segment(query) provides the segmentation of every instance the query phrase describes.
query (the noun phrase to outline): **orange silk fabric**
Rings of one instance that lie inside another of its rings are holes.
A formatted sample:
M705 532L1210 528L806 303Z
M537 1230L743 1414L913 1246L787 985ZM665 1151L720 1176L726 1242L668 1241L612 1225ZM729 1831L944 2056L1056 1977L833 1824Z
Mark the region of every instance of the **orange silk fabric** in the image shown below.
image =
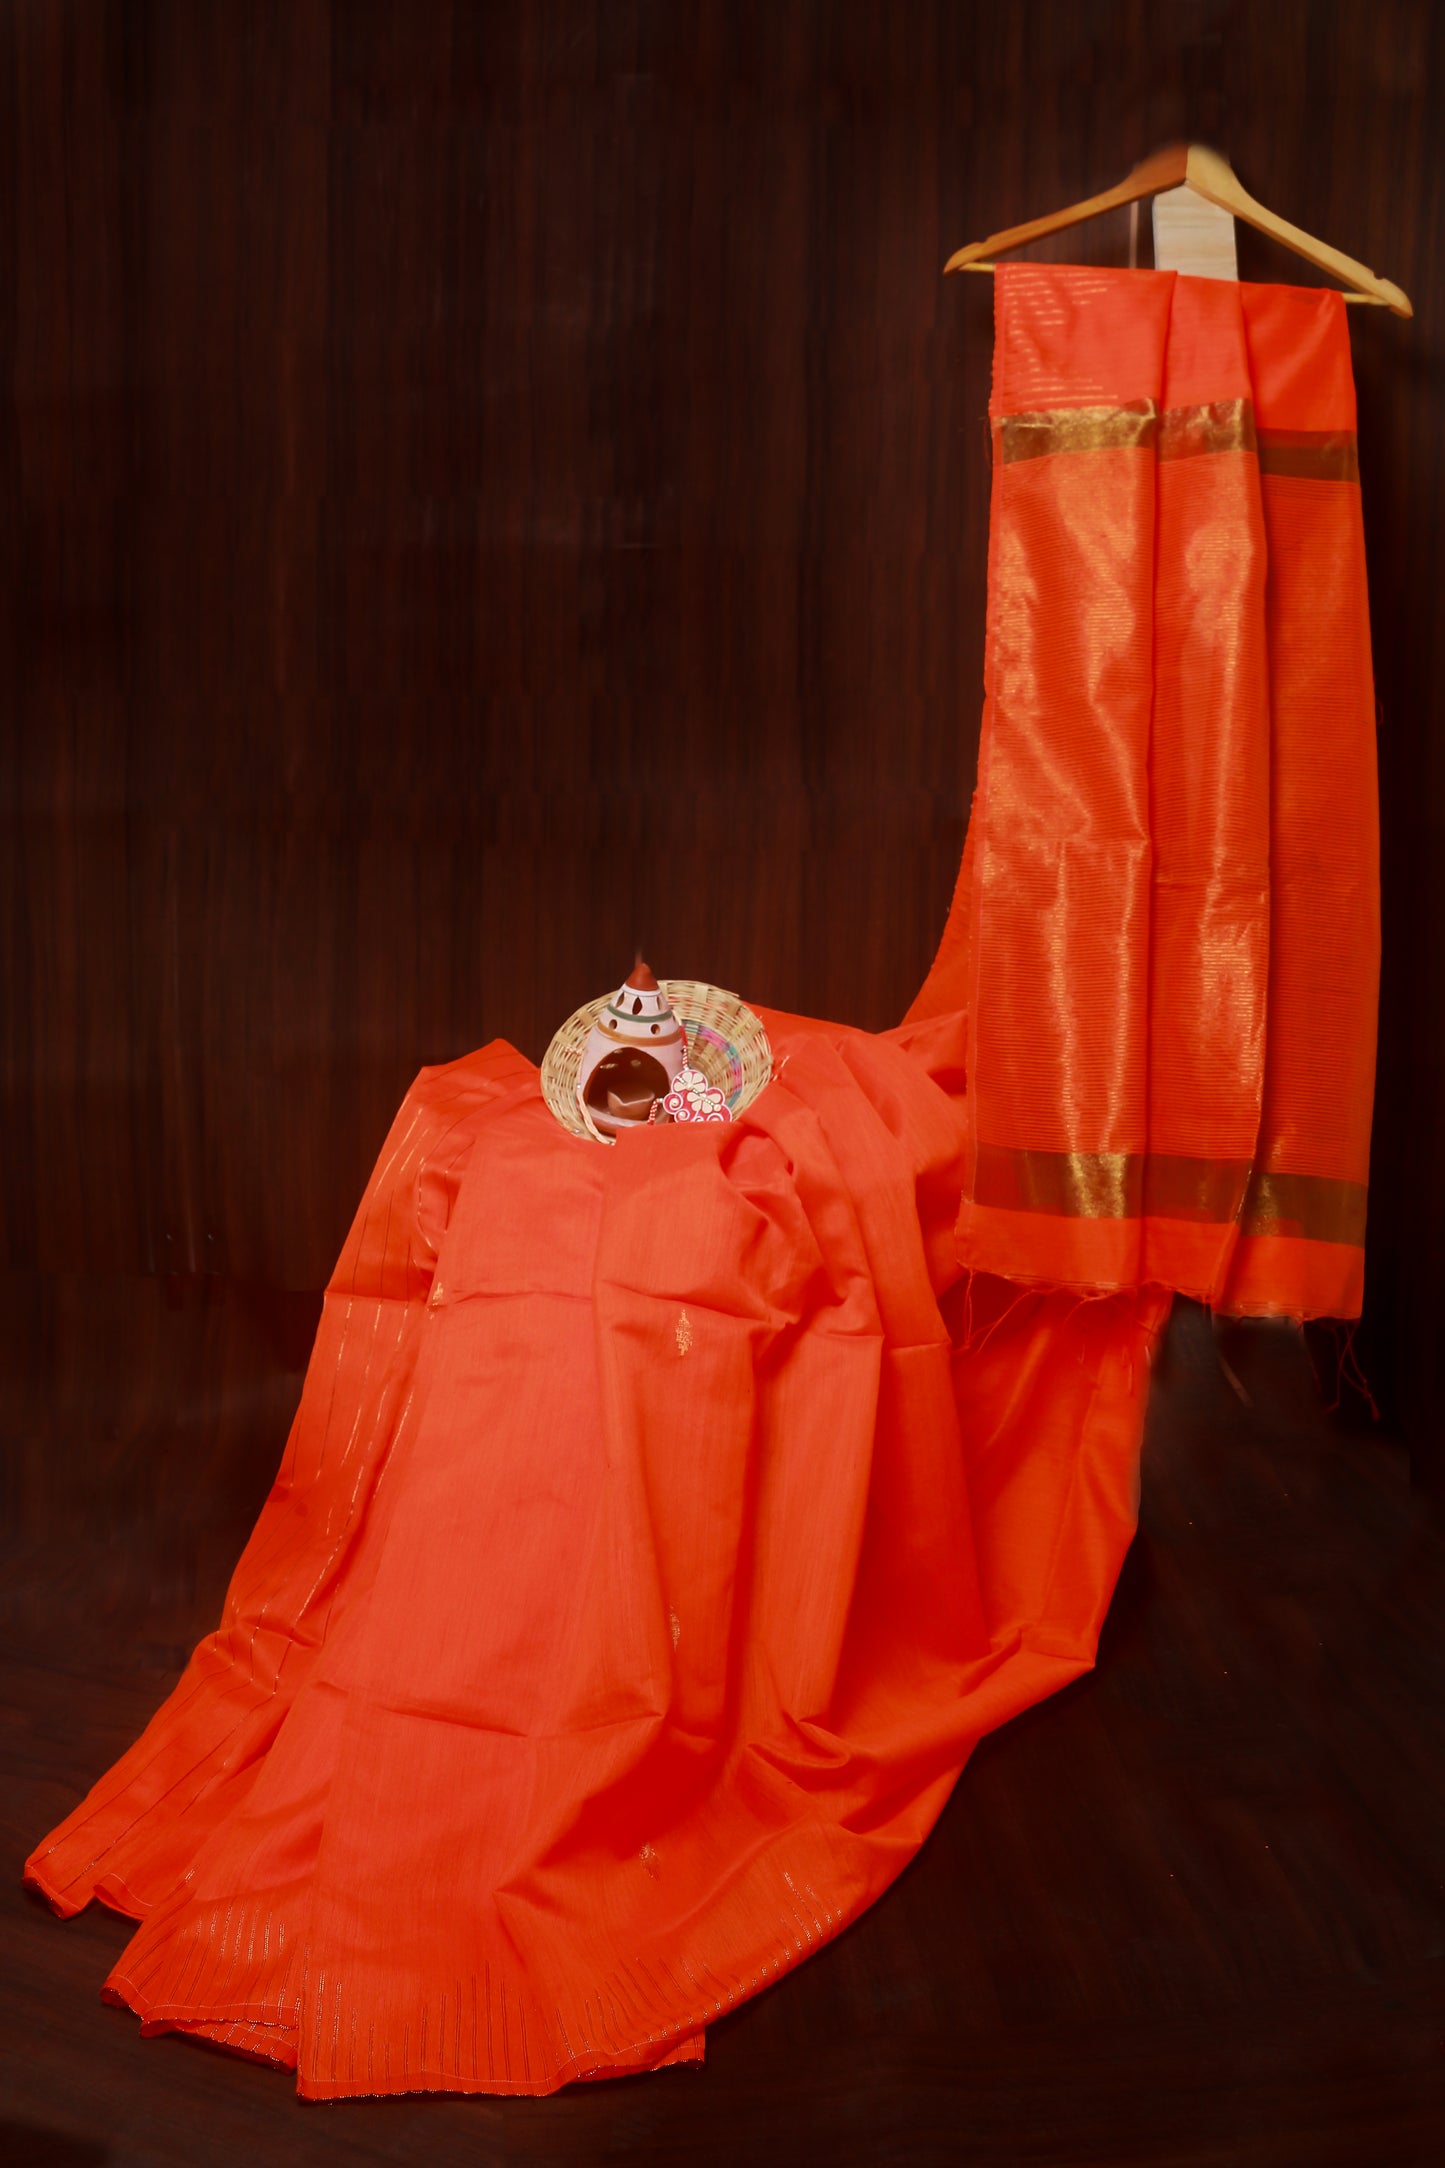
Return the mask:
M565 1132L543 1104L535 1067L501 1043L420 1077L399 1114L336 1270L282 1469L211 1633L142 1738L27 1862L28 1879L67 1914L95 1896L142 1922L105 1987L151 2030L178 2029L291 2068L307 2098L428 2090L524 2093L701 2055L705 2025L809 1954L876 1898L919 1847L978 1736L1087 1669L1133 1522L1144 1382L1163 1303L1127 1297L1096 1305L961 1279L953 1242L963 1156L958 1017L886 1038L769 1014L783 1071L736 1124L653 1129L606 1149Z
M1321 296L1194 286L1162 276L1002 273L989 676L985 769L957 901L932 976L908 1022L884 1036L769 1013L779 1072L735 1124L648 1129L605 1150L552 1119L532 1063L501 1043L420 1076L397 1117L337 1267L281 1470L211 1633L142 1737L31 1856L26 1876L64 1914L97 1897L140 1922L105 1987L151 2030L178 2029L287 2067L308 2098L429 2090L524 2093L701 2056L706 2025L825 1942L880 1894L922 1843L979 1736L1087 1669L1133 1525L1148 1364L1175 1283L1251 1308L1351 1307L1359 1247L1304 1226L1326 1186L1363 1183L1374 881L1358 514L1343 443L1349 379L1338 305ZM1267 427L1283 464L1260 476Z
M993 500L985 713L978 792L954 926L914 1012L968 1008L969 1148L959 1252L969 1266L1025 1281L1097 1291L1158 1282L1234 1312L1356 1316L1360 1306L1379 961L1374 719L1351 369L1344 305L1339 294L1140 273L1006 265L997 274Z

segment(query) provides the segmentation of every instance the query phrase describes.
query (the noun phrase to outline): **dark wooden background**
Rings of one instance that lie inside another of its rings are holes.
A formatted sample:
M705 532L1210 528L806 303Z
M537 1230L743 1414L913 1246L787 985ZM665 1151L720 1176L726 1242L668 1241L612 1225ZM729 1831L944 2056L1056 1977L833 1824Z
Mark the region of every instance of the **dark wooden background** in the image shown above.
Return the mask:
M1130 1569L1137 1666L1099 1689L1158 1713L1157 1523L1208 1529L1193 1567L1225 1637L1264 1524L1314 1592L1314 1564L1377 1540L1336 1577L1387 1602L1414 1538L1354 1503L1397 1477L1404 1437L1419 1480L1445 1486L1445 714L1441 714L1445 11L1431 0L0 0L0 1445L5 1453L8 1647L23 1648L16 1849L31 1843L130 1736L215 1613L230 1561L272 1476L317 1314L317 1298L392 1111L412 1073L501 1034L535 1057L576 1004L614 981L638 942L665 973L697 973L759 1001L883 1027L900 1015L927 968L956 870L977 742L988 490L985 420L992 326L984 278L943 283L944 255L965 240L1079 197L1197 136L1233 158L1243 183L1285 215L1401 282L1414 322L1352 310L1379 704L1387 926L1367 1314L1358 1344L1386 1423L1338 1451L1379 1455L1377 1477L1295 1448L1310 1513L1271 1521L1283 1446L1256 1410L1229 1512L1209 1508L1212 1442L1229 1430L1200 1368L1151 1443L1155 1529ZM1343 1920L1332 1949L1390 1949L1367 1830L1415 1814L1417 1847L1395 1834L1391 1920L1423 1919L1428 1892L1421 1764L1383 1759L1377 1735L1351 1735L1339 1767L1376 1773L1367 1815L1351 1775L1308 1795L1309 1815L1357 1832L1322 1885ZM828 2000L849 1963L875 1966L865 2031L915 1962L900 1919L927 1942L980 1794L963 1789L913 1912L886 1914L798 2001L765 2003L781 2085L813 2007L844 2069L854 2037ZM1343 1958L1341 2015L1294 2034L1300 2148L1151 2151L1104 2107L1082 2159L1414 2161L1402 2124L1384 2151L1329 2152L1309 2119L1309 2071L1351 2037L1358 1982ZM1151 2009L1195 2013L1233 1979L1217 1952L1169 1943L1167 1888L1152 1933L1181 1970L1092 2011L1109 2038ZM998 2077L998 2159L1056 2162L1038 2068ZM1025 1725L992 1745L1001 1830L1026 1828L1030 1802L1062 1781ZM1335 1620L1344 1643L1381 1652L1408 1706L1424 1598ZM47 1922L25 1944L51 1980L58 2073L79 1989L47 1953L124 1932ZM1239 1904L1235 1987L1273 1978L1240 1883L1209 1882L1201 1918ZM1061 237L1056 256L1122 262L1124 216ZM1246 277L1308 279L1308 270L1241 229ZM1098 1827L1130 1810L1151 1749L1137 1744L1122 1800L1097 1791ZM1382 2004L1377 2099L1400 2101ZM1219 1716L1198 1773L1228 1760L1235 1717ZM1266 1792L1277 1699L1254 1705Z
M897 1019L927 968L956 867L977 739L984 592L990 285L938 275L953 245L1106 184L1158 143L1195 134L1222 147L1262 199L1406 285L1416 320L1353 311L1381 721L1388 939L1365 1352L1375 1388L1428 1461L1440 1435L1445 1005L1445 721L1441 717L1442 179L1445 13L1425 0L1040 0L1024 5L549 0L509 6L363 0L11 0L0 13L0 474L3 478L3 1244L9 1272L321 1286L389 1116L414 1070L501 1034L538 1058L557 1022L644 948L660 969L709 976L764 1002L879 1027ZM1055 252L1122 260L1125 213L1060 240ZM1246 274L1308 278L1300 263L1243 232Z

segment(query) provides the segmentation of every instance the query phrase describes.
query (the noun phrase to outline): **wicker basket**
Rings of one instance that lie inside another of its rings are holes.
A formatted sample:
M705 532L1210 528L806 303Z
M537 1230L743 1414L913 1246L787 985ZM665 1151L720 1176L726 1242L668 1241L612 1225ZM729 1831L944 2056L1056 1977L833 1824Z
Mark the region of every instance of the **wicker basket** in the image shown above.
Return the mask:
M735 1117L758 1095L772 1075L772 1053L764 1023L734 994L703 982L667 979L660 982L669 1003L684 1029L688 1062L723 1090L729 1110ZM554 1035L541 1066L541 1088L547 1104L560 1123L575 1135L610 1142L586 1121L577 1088L584 1043L594 1022L612 996L611 990L575 1011Z

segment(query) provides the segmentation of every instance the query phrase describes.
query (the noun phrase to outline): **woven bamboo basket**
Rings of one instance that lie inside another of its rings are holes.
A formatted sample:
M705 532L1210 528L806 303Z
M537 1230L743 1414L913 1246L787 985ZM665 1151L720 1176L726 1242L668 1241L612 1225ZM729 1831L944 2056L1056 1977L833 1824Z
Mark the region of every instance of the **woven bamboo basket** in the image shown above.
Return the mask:
M772 1050L763 1021L734 994L704 982L668 978L659 983L684 1030L688 1063L721 1089L735 1118L767 1084L772 1074ZM541 1066L541 1087L545 1101L558 1120L575 1135L611 1143L586 1121L577 1088L584 1043L595 1020L612 997L611 990L575 1011L554 1035Z

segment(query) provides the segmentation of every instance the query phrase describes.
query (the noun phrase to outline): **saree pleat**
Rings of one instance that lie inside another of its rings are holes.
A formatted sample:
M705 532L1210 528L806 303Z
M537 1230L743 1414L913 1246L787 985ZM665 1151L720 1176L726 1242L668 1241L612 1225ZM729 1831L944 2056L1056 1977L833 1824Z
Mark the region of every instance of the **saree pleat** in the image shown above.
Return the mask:
M153 2031L180 2030L292 2070L302 2095L550 2091L570 2081L699 2060L707 2025L819 1947L878 1896L922 1844L979 1736L1087 1669L1134 1524L1147 1369L1176 1287L1239 1309L1342 1309L1358 1298L1375 941L1368 656L1343 319L1329 298L1131 274L1001 272L986 709L981 779L953 908L930 977L904 1024L881 1036L767 1012L778 1072L736 1123L651 1129L604 1151L551 1118L533 1065L501 1042L419 1077L397 1117L335 1272L282 1468L211 1633L143 1737L27 1862L27 1878L63 1913L100 1897L141 1923L104 1988Z

